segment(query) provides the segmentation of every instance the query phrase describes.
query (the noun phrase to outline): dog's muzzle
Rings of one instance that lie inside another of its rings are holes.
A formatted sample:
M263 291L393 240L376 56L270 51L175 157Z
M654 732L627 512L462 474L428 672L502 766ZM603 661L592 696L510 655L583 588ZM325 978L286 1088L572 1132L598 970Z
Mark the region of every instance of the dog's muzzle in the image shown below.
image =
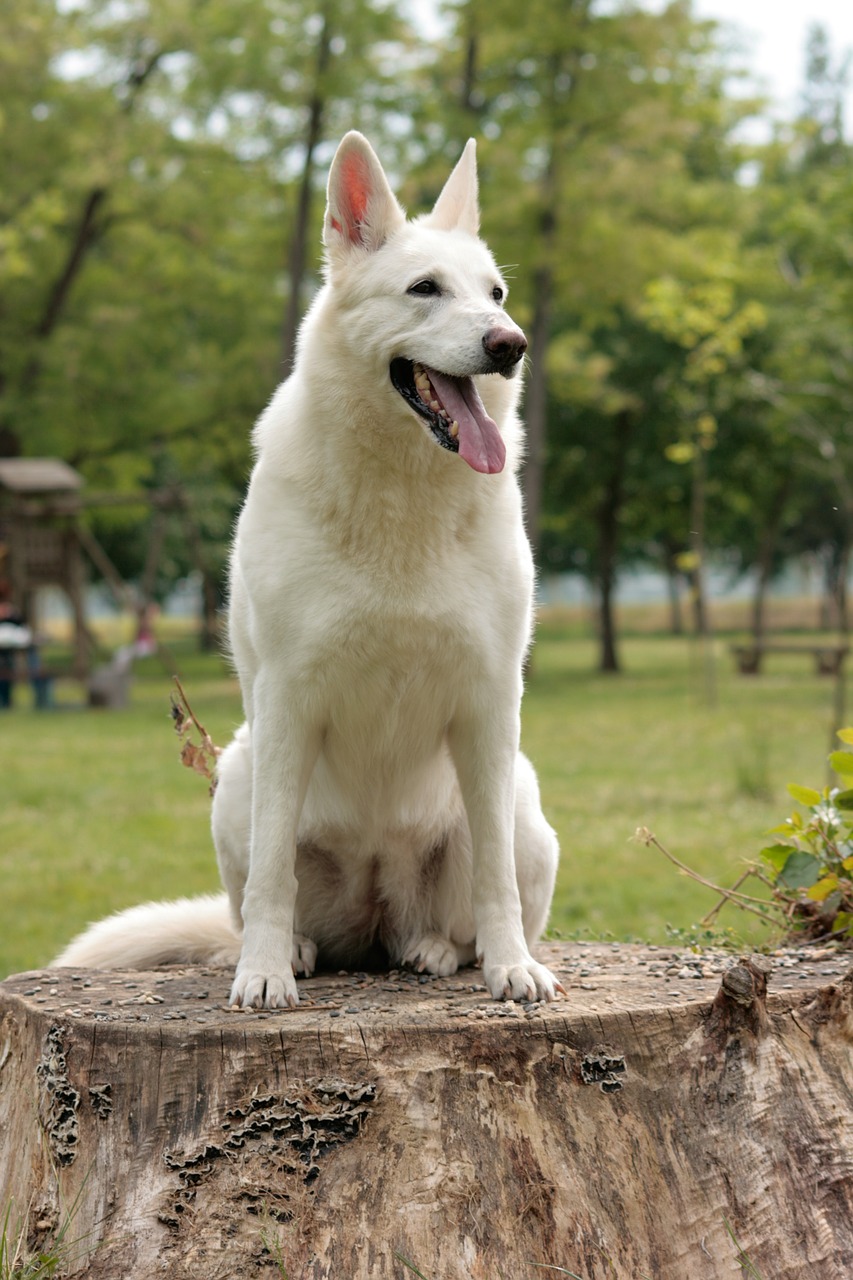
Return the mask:
M506 450L498 426L486 411L472 377L446 374L409 359L397 357L390 364L390 378L395 388L409 406L427 425L433 437L442 448L458 454L476 471L492 475L504 469ZM509 330L493 330L483 338L484 367L476 372L511 375L526 349L526 341L518 330L519 343ZM487 350L487 340L494 350Z

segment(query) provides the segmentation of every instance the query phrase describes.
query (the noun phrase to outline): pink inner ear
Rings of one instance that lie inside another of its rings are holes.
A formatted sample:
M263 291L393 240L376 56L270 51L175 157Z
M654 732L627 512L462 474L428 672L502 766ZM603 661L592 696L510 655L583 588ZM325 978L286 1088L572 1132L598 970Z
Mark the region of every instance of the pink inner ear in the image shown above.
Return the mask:
M347 157L344 163L343 178L348 202L354 215L358 220L362 220L366 211L368 195L366 190L369 186L369 171L362 156L354 154Z
M363 243L360 226L364 223L369 198L370 178L369 168L361 155L355 153L346 156L343 161L341 176L341 188L344 207L342 211L348 224L347 228L350 240L355 243Z

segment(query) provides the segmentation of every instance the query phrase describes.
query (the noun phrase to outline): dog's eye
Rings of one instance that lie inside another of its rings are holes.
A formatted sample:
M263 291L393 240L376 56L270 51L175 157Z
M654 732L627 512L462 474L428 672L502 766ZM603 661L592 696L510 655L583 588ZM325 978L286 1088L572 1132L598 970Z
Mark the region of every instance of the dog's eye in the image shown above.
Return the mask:
M408 293L413 295L424 296L438 295L440 291L438 284L433 279L425 279L415 283L408 288Z
M501 303L505 296L503 288L500 286L496 286L491 290L491 295L494 301Z

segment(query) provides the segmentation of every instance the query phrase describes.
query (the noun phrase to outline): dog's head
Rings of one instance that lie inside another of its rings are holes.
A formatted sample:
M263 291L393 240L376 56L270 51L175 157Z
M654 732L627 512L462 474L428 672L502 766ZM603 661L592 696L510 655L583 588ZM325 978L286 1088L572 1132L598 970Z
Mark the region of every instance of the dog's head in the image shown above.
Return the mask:
M457 454L478 472L501 472L507 451L498 426L485 407L473 377L492 374L508 379L517 372L527 347L525 336L505 312L507 288L490 252L478 237L479 221L475 143L470 140L430 214L408 223L377 158L364 136L352 131L341 142L330 171L324 235L330 282L345 321L348 345L356 347L373 370L442 448Z

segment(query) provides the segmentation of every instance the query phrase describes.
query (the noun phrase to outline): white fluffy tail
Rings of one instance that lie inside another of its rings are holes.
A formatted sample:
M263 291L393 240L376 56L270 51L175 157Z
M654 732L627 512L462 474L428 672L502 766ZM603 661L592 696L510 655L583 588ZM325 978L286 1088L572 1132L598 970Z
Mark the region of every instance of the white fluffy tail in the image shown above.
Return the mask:
M232 925L226 894L179 899L160 903L146 903L117 913L90 926L70 943L52 963L52 967L107 969L155 969L164 965L196 963L233 966L239 958L241 942Z

